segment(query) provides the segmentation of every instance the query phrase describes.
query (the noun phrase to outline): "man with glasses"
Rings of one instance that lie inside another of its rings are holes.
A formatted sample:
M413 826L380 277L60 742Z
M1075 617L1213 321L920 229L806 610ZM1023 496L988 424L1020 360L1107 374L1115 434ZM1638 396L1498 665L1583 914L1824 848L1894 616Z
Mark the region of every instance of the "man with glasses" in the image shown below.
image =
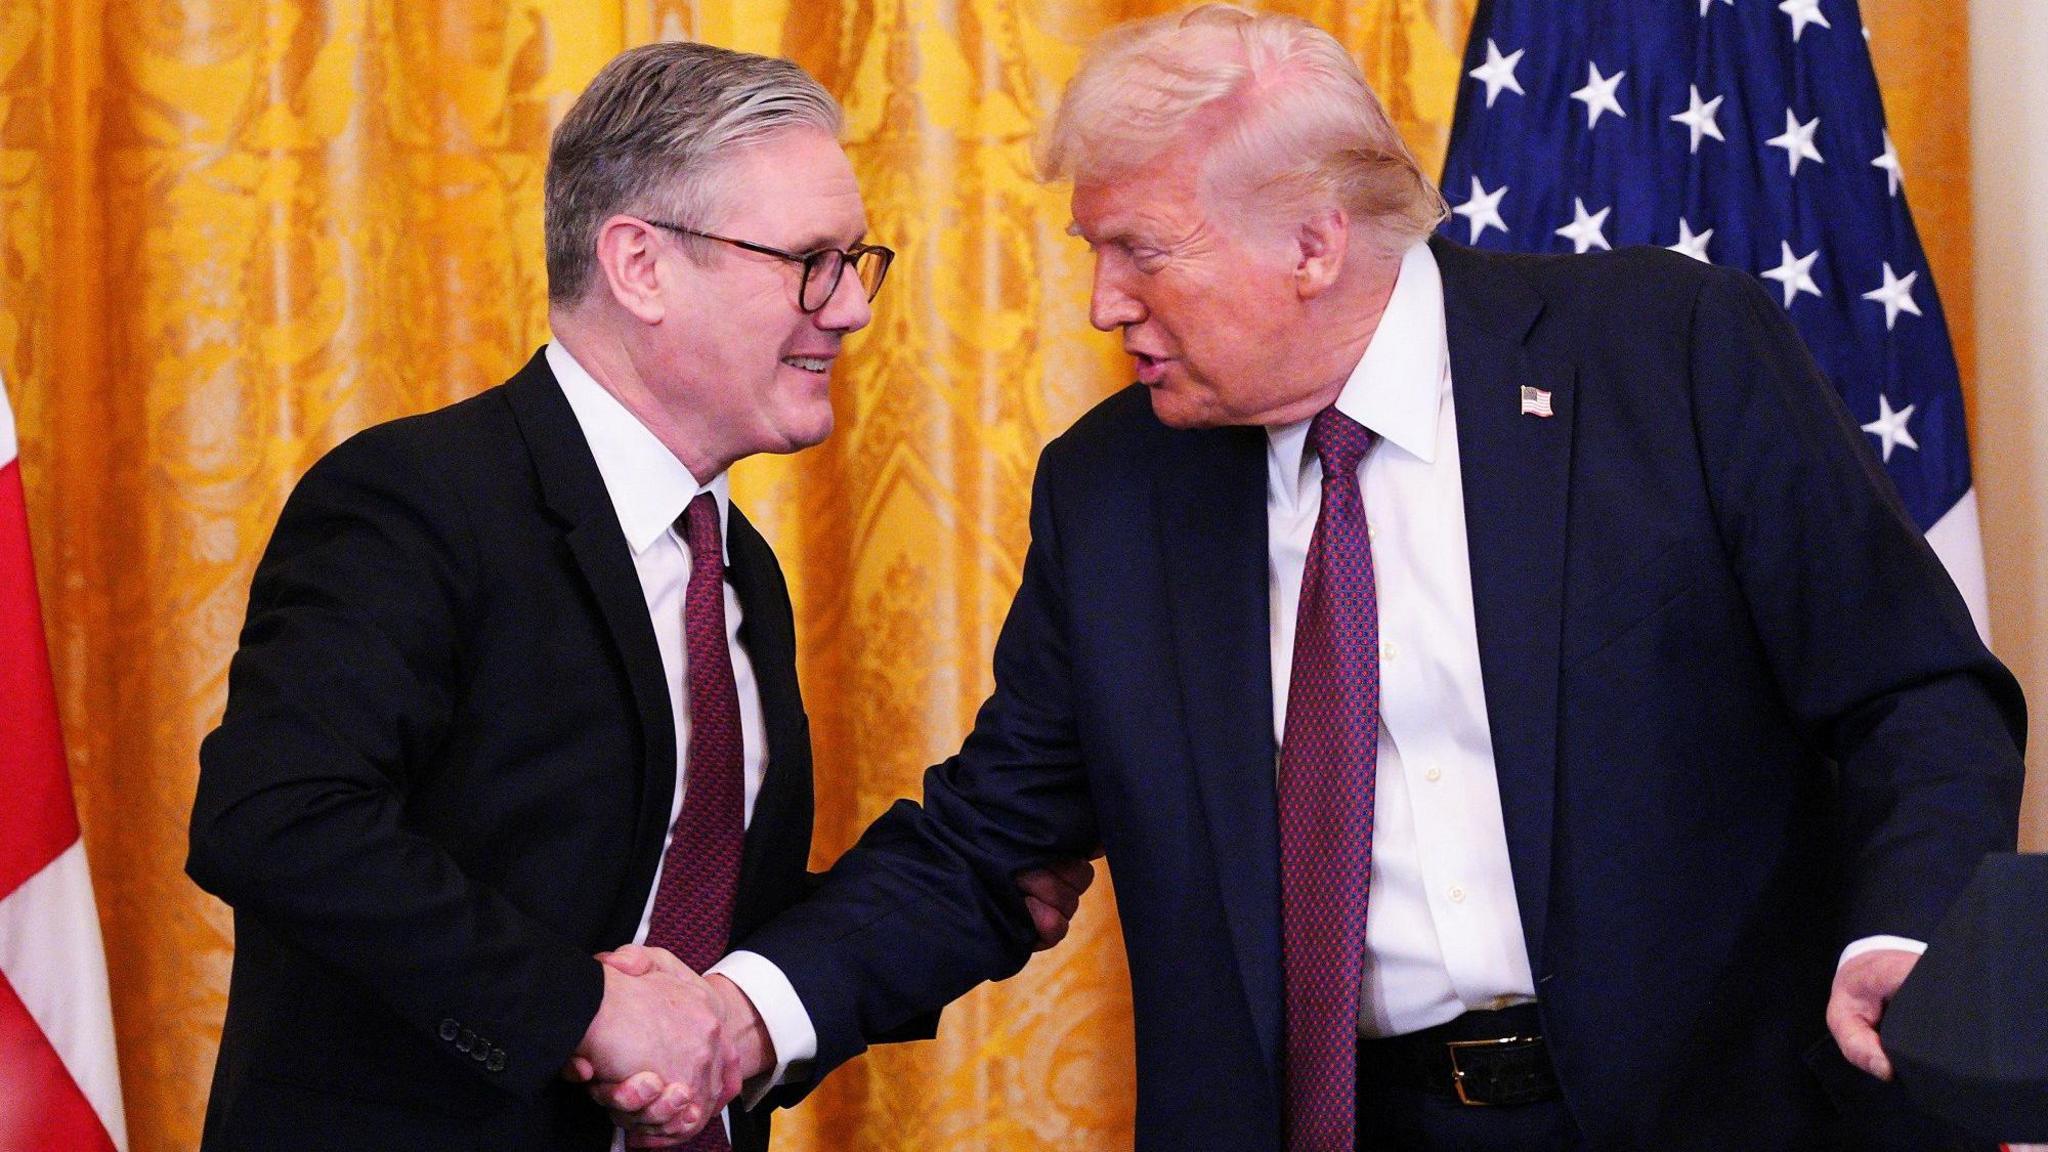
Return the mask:
M638 1077L666 1086L663 1132L700 1149L765 1149L766 1116L733 1107L739 1065L770 1067L813 1043L785 979L758 960L715 964L733 941L805 893L812 821L811 763L787 589L771 549L728 498L726 469L742 457L815 445L831 431L830 372L845 337L865 326L893 254L871 243L833 98L792 63L683 43L628 51L603 70L554 135L544 210L553 341L504 385L443 410L368 429L317 462L288 501L255 578L223 723L203 744L188 872L236 909L237 954L204 1140L206 1149L590 1149L624 1142L590 1093ZM661 967L593 958L630 943L660 950ZM1064 932L1064 917L1037 900L1048 941Z

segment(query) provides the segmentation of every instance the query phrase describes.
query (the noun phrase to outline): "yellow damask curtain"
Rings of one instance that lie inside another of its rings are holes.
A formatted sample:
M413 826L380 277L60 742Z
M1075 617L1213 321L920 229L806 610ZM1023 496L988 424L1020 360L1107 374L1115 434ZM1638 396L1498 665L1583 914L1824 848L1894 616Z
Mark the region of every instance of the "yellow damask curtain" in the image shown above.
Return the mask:
M959 740L989 682L987 656L1021 566L1029 478L1039 446L1125 377L1114 343L1087 328L1085 251L1065 235L1065 197L1028 179L1026 140L1095 31L1175 4L1043 0L0 0L0 372L13 394L67 738L104 919L133 1144L138 1152L195 1147L233 947L228 914L181 876L198 740L218 718L249 576L286 491L320 453L361 426L470 395L502 379L546 338L539 204L548 130L599 65L624 46L676 35L796 58L842 99L875 235L903 253L871 328L852 342L837 388L841 430L821 449L740 466L738 496L766 526L792 576L818 763L819 867ZM1068 944L950 1010L937 1043L882 1050L842 1072L780 1126L780 1149L1087 1149L1129 1146L1133 1092L1130 1021L1111 893L1093 893ZM1923 230L1969 371L1964 30L1903 0L1865 3ZM1277 5L1316 20L1353 48L1430 170L1439 164L1473 0L1301 0Z

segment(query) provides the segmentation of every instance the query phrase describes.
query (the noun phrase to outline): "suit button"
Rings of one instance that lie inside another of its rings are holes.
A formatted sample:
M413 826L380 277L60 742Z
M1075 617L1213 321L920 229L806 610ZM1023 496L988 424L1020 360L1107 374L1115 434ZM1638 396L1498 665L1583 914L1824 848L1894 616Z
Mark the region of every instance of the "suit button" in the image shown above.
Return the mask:
M494 1048L489 1054L486 1064L487 1071L494 1073L502 1072L506 1065L506 1055L503 1050Z
M439 1036L442 1041L451 1042L456 1039L459 1031L459 1024L451 1018L445 1018L439 1025Z
M490 1044L480 1038L471 1053L473 1059L480 1063L486 1062L490 1051Z
M458 1050L464 1053L471 1052L476 1043L477 1037L471 1030L463 1029L456 1043Z

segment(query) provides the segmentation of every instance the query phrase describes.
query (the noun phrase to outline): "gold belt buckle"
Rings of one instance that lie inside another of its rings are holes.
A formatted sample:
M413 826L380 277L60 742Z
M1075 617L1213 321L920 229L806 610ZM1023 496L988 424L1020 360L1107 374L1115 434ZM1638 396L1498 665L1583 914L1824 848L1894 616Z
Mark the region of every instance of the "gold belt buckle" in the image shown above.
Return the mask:
M1446 1042L1453 1071L1454 1090L1461 1105L1484 1107L1493 1106L1490 1101L1472 1099L1468 1094L1465 1081L1468 1073L1459 1065L1460 1050L1481 1049L1496 1049L1511 1045L1536 1043L1541 1037L1531 1036L1513 1036L1504 1038Z

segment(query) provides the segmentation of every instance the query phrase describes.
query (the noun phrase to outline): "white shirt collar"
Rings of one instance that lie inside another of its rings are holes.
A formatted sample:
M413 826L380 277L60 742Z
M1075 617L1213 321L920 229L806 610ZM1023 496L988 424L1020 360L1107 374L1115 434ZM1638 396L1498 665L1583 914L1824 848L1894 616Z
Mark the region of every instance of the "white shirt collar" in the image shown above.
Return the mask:
M1337 409L1372 430L1391 445L1429 464L1436 460L1439 411L1448 381L1448 352L1441 273L1427 242L1419 242L1404 254L1393 291L1373 337L1336 401ZM1268 428L1270 476L1291 504L1303 468L1309 419Z
M626 540L636 556L657 543L701 492L711 490L719 510L721 544L728 538L730 501L728 475L722 472L701 486L687 468L636 416L598 382L559 342L552 342L544 349L547 362L571 407L596 462Z

